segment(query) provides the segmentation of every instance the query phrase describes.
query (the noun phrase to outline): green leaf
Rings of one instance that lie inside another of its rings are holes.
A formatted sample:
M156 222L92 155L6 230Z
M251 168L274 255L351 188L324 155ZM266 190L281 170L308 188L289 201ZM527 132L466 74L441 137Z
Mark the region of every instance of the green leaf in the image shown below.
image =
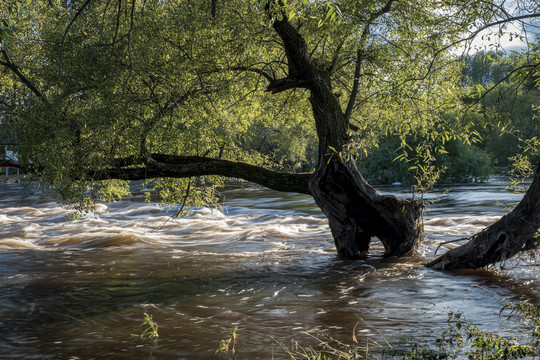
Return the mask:
M357 322L354 327L353 330L352 339L355 344L358 344L359 343L358 340L356 336L356 329L359 323L360 322Z
M7 41L9 37L7 32L3 29L0 29L0 40L3 41Z

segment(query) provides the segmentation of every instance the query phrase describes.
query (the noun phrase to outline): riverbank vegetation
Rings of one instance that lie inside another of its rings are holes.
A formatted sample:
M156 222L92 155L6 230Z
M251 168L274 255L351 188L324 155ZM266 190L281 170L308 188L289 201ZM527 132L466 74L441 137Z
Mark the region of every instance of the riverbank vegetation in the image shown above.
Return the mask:
M247 180L278 191L303 193L312 196L328 220L338 255L352 259L369 250L372 237L380 239L388 256L402 256L414 253L422 236L423 202L415 196L409 199L379 194L365 181L410 183L421 192L436 182L475 181L485 179L493 166L509 166L508 157L531 162L516 150L525 142L529 155L536 156L537 129L532 106L525 105L537 101L538 47L532 42L523 51L510 54L481 54L456 60L457 49L463 49L485 29L499 28L498 35L523 36L510 31L507 24L519 24L540 17L537 5L519 3L511 8L503 1L378 1L182 1L90 0L82 1L8 1L0 11L0 60L2 128L15 142L19 161L3 161L8 165L21 166L45 182L53 183L64 197L76 203L83 212L96 200L118 200L130 192L126 182L143 179L167 201L189 205L212 199L219 176ZM478 235L483 244L474 241L429 265L443 269L486 266L537 245L537 228L521 224L537 224L540 173L537 177L520 206L509 217ZM381 164L400 164L387 169Z
M283 353L291 360L331 360L384 359L431 360L440 359L488 359L492 360L533 359L540 356L540 308L529 303L508 303L501 311L500 316L521 324L529 330L520 338L515 338L512 333L505 329L493 330L484 330L466 319L462 313L449 311L445 329L433 338L429 344L417 342L414 338L410 339L402 338L399 343L389 343L381 333L378 338L357 336L353 328L350 344L346 344L330 337L318 338L319 344L315 346L305 346L293 340L288 344L279 343ZM229 358L234 359L234 353L228 352Z

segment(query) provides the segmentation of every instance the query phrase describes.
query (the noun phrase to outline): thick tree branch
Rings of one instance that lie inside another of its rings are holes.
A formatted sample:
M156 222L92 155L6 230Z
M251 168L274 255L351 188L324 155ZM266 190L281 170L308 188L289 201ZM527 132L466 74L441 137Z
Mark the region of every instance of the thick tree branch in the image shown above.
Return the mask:
M280 38L287 57L289 70L286 78L278 80L268 87L267 91L275 93L294 88L303 87L311 92L309 100L312 106L319 142L319 160L321 164L327 161L328 150L331 148L340 150L348 139L348 123L345 119L340 103L332 90L330 75L327 70L313 64L310 58L306 41L298 31L289 22L284 14L280 20L272 17L273 13L269 11L268 15L273 19L273 27ZM270 6L276 6L276 1L269 1ZM278 0L278 6L282 6Z
M284 173L272 170L259 166L243 162L196 156L179 156L160 154L151 154L148 161L144 163L141 157L131 157L115 160L113 167L105 169L87 173L85 179L98 181L115 179L122 180L143 180L162 177L181 178L216 175L246 180L277 191L286 192L296 192L311 195L307 184L312 173ZM22 168L30 171L35 170L24 167L16 161L9 159L0 159L0 166Z
M306 81L309 81L313 76L313 68L308 51L308 48L306 42L296 29L291 25L285 16L283 20L275 19L273 23L274 29L283 42L283 46L285 50L287 57L289 69L289 77Z
M436 259L428 263L427 266L435 269L446 270L469 268L478 268L494 264L508 259L523 251L535 249L540 245L540 161L531 185L522 200L513 210L485 229L471 237L470 241L458 247L452 249Z
M217 175L247 180L277 191L294 192L310 194L308 187L308 180L311 174L307 173L295 174L278 172L254 165L242 162L194 156L177 156L158 154L151 154L151 163L138 165L127 168L106 169L88 175L94 180L118 179L123 180L139 180L163 177L180 178L199 176Z
M303 80L298 80L291 78L281 78L283 79L272 80L268 86L266 91L270 92L274 94L282 92L288 90L298 88L307 88L308 82Z
M11 61L5 49L2 48L0 51L4 57L4 61L0 61L0 65L1 65L11 70L19 79L23 83L27 86L30 91L40 98L44 98L42 94L32 82L23 74L21 72L17 66Z

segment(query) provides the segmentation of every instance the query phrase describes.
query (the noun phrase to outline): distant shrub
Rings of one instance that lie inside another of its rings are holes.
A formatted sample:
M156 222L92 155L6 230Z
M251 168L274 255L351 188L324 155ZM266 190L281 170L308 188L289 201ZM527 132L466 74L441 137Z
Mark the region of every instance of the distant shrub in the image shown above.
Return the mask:
M408 163L401 161L393 161L399 154L397 150L399 146L399 139L387 138L380 143L378 147L369 149L367 157L359 161L358 165L361 172L368 182L372 184L391 184L395 182L399 182L403 184L411 184L415 183L414 175L414 171L408 169L411 167Z
M445 146L446 154L436 154L434 164L438 168L445 168L437 183L464 183L485 181L495 172L492 157L484 150L474 145L465 144L458 141L449 141ZM407 185L415 184L415 170L410 169L411 165L403 161L395 160L399 154L400 139L390 137L382 140L378 147L369 149L367 157L359 161L358 165L363 175L367 181L373 184L391 184L397 182Z
M439 183L460 183L479 182L486 181L495 171L492 158L486 151L475 146L466 144L456 141L450 141L445 147L449 154L438 154L435 164L440 167L445 167L446 169L442 174Z

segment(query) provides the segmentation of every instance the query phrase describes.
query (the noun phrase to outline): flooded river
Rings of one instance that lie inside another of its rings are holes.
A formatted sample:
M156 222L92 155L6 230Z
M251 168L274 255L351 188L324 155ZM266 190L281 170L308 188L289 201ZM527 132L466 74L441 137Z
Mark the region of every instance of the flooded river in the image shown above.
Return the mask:
M505 191L506 181L494 180L485 184L462 185L436 189L430 196L435 202L428 208L425 219L426 240L417 257L404 259L382 259L382 246L376 244L366 260L347 261L337 258L327 222L312 200L307 196L281 193L246 185L226 190L223 210L197 209L187 218L171 219L175 209L167 210L154 203L144 203L142 193L119 203L98 205L95 212L76 222L65 222L68 210L57 203L53 194L25 184L0 184L0 359L214 359L220 342L236 326L238 330L236 353L238 359L286 359L281 343L290 346L292 339L306 345L317 344L316 337L329 336L350 345L354 326L360 343L368 337L381 344L399 342L403 337L428 345L445 329L448 311L462 311L467 320L486 330L521 332L519 324L508 324L498 312L509 301L529 300L537 304L540 294L539 272L532 263L524 262L503 273L489 271L437 272L420 265L432 257L439 243L473 234L503 215L507 205L520 200L521 195ZM144 313L150 314L159 326L159 340L144 340L140 338ZM406 188L387 187L379 190L409 196ZM446 244L438 252L456 244Z

